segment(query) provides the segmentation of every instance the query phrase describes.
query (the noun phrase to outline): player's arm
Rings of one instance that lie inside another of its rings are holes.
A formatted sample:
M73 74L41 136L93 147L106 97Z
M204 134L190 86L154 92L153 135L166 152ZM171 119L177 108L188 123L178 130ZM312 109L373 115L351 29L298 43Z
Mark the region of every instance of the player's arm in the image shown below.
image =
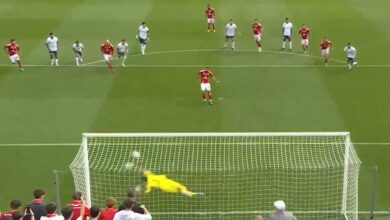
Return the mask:
M237 26L236 25L236 30L239 36L240 35L241 37L241 34Z

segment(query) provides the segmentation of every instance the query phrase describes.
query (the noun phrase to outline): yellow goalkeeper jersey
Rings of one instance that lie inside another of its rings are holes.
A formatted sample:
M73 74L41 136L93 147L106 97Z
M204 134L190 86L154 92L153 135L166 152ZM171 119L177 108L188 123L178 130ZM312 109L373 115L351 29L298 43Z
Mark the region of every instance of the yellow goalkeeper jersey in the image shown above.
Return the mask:
M145 194L146 193L150 192L152 188L158 188L166 192L174 192L172 193L187 191L186 187L179 183L166 177L166 175L160 175L154 174L150 171L146 171L145 170L144 175L147 179L146 186Z

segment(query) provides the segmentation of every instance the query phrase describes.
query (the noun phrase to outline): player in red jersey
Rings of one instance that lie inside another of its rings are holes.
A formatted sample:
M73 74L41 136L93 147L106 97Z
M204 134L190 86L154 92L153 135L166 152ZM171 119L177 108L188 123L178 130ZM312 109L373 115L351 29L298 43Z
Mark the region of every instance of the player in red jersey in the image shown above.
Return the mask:
M22 71L24 70L21 64L20 58L18 54L20 50L20 46L16 43L15 39L11 39L10 42L11 43L6 44L4 48L7 53L8 54L12 64L15 64L15 62L17 63L20 71Z
M320 45L321 50L321 54L324 58L324 61L326 67L329 60L330 47L332 47L333 46L331 41L325 36L323 40Z
M308 50L309 41L310 31L308 27L307 27L304 23L300 29L299 29L298 33L301 37L301 42L302 48L304 52L304 54L306 54Z
M209 3L207 6L206 12L205 10L205 15L207 20L208 26L208 31L209 33L211 29L214 33L216 31L215 28L215 12L214 7L213 9Z
M213 74L209 67L205 67L205 68L200 70L198 74L199 74L200 78L200 84L202 96L205 103L207 102L207 98L210 105L214 104L213 103L212 101L211 86L209 80L209 78L213 78L218 84L219 82Z
M109 42L111 41L107 40L105 42L101 44L101 51L103 55L105 61L109 68L113 71L114 71L113 64L112 65L112 60L114 52L114 46Z
M262 24L258 22L258 19L255 19L252 25L252 28L255 41L258 47L258 51L261 52L262 50L261 40L262 32Z

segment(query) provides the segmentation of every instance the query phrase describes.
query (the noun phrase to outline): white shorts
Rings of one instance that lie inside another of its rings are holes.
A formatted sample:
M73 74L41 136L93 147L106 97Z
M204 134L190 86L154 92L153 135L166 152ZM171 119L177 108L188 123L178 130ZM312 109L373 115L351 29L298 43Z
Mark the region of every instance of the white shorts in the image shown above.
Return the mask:
M254 34L254 38L256 42L262 41L261 40L261 35L259 34L255 35Z
M112 55L107 54L103 54L104 60L104 61L108 62L112 60Z
M9 56L9 57L12 63L15 63L16 61L20 61L20 58L18 54L16 54Z
M309 40L307 39L301 39L301 44L307 46L309 44Z
M211 91L211 87L210 83L202 83L200 84L201 90L202 91Z
M214 24L215 23L215 19L213 18L207 18L207 23L210 24Z
M325 49L322 49L321 52L322 55L329 55L329 48Z

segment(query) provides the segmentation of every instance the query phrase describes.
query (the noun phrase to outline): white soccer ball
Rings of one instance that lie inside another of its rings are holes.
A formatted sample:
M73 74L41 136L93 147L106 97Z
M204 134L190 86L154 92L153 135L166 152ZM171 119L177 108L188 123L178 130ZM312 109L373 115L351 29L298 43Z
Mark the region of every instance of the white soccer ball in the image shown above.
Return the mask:
M131 169L134 165L133 163L129 162L127 162L126 164L125 162L124 169L127 170Z
M139 151L133 151L132 154L133 157L137 159L140 158L141 155Z

